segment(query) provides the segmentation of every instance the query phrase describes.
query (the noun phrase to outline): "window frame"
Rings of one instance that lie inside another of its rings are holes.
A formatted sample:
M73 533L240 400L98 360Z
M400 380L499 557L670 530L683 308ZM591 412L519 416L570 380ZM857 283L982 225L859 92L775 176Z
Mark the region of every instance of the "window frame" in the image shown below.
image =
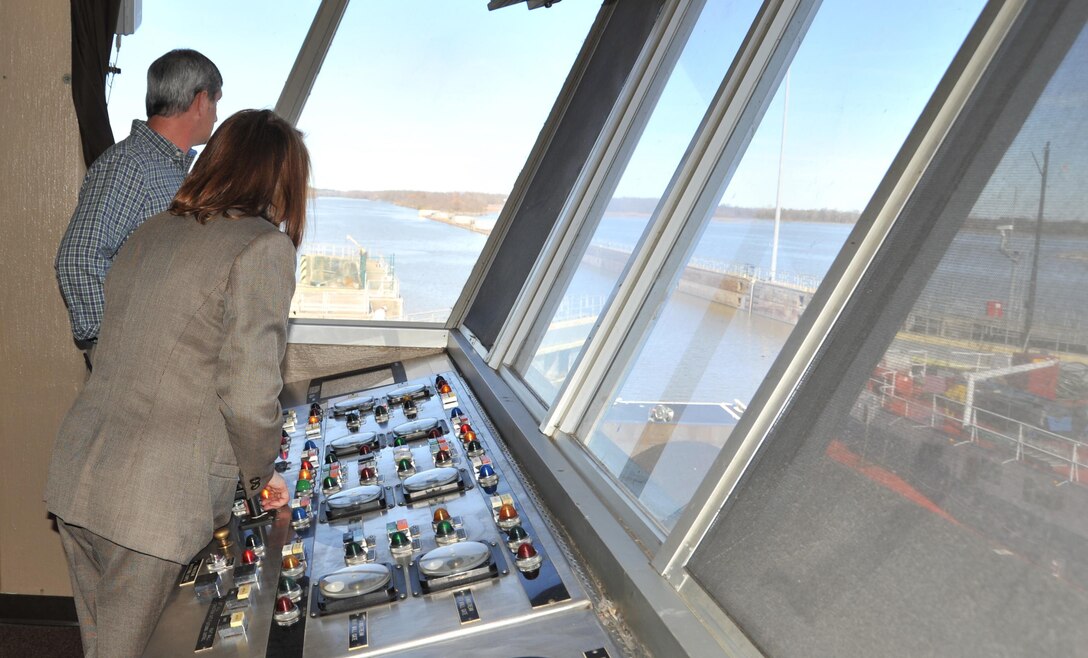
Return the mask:
M885 242L926 171L996 55L1007 34L1024 7L1026 0L990 0L984 7L836 259L825 276L820 287L734 429L735 436L722 450L691 498L703 503L687 508L653 560L654 566L676 587L696 588L684 568L696 548L751 466L760 446L778 425L804 387L834 386L832 376L822 381L806 380L816 359L821 357L836 328L851 323L845 313L863 278L872 271L875 254Z
M581 355L577 377L568 379L541 425L544 433L559 431L575 436L585 416L606 403L598 395L614 365L633 358L634 344L648 333L658 306L663 303L700 234L701 224L690 218L705 215L720 199L719 189L729 181L820 5L822 0L780 0L764 4L757 16L676 171L614 293Z
M561 221L492 348L486 350L461 323L465 308L446 323L452 347L462 335L482 364L511 388L517 398L495 402L518 406L532 417L519 420L519 433L505 433L516 448L562 456L623 529L610 531L612 541L638 543L653 569L699 616L722 645L756 650L686 568L692 556L753 465L764 442L789 425L801 422L799 402L811 400L818 388L835 385L834 376L815 369L830 345L841 345L857 309L852 308L864 277L874 275L874 258L888 239L923 177L931 170L951 130L971 120L970 105L989 76L1000 77L1015 53L999 57L1012 30L1024 26L1045 33L1053 14L1081 9L1067 1L1058 9L1042 9L1026 0L988 0L806 311L761 384L729 441L702 481L674 529L666 535L657 531L622 492L603 479L578 436L604 403L603 392L611 389L652 324L652 318L700 233L697 218L716 185L725 185L744 151L744 134L753 132L760 118L759 103L766 103L778 87L769 80L782 75L820 4L818 0L766 0L750 31L662 201L648 234L633 258L625 282L598 323L609 331L596 331L586 345L586 355L568 377L561 407L544 408L508 366L523 325L535 321L543 305L536 303L556 279L560 263L576 243L578 209L588 204L622 149L613 140L625 138L634 120L636 90L645 94L669 43L664 35L688 0L670 0L662 11L656 30L628 83L591 158L565 208ZM458 303L470 304L486 265L478 264ZM1016 38L1008 47L1024 58L1036 55ZM534 479L545 481L554 474L533 471ZM377 327L352 326L361 335ZM532 178L523 171L518 186ZM380 329L395 328L396 323L382 323ZM554 109L548 125L560 119ZM538 432L552 441L535 441ZM506 226L492 234L504 237Z
M750 28L647 227L644 239L639 242L618 288L609 301L553 406L544 405L513 367L525 335L533 326L551 320L543 300L551 294L571 253L580 253L579 232L587 242L591 233L584 225L610 176L614 184L633 149L704 4L673 0L659 18L660 27L643 51L642 77L629 79L625 94L610 118L610 129L604 133L615 142L599 141L576 190L580 207L565 206L568 214L553 233L548 252L538 262L487 360L539 425L538 432L551 437L614 515L635 535L653 559L668 537L648 514L622 492L571 431L594 406L601 407L605 401L579 399L584 391L599 391L613 364L631 356L633 345L627 338L648 332L653 314L647 300L651 293L663 300L669 289L660 280L669 280L685 264L674 244L695 207L708 208L718 200L705 189L708 176L731 174L774 93L820 4L820 0L766 0L760 8ZM690 247L698 234L697 227L689 226L685 234ZM615 327L622 335L602 332L601 327Z
M600 218L601 206L609 201L602 192L617 185L700 14L707 0L676 0L667 4L640 56L635 70L614 107L604 130L595 145L540 257L537 261L511 313L515 320L506 322L488 359L491 367L507 367L519 373L526 359L521 348L542 332L543 316L550 316L561 297L562 288L573 276L578 264L568 256L585 250Z
M583 251L596 225L594 210L607 201L600 192L616 185L705 3L701 0L673 0L665 8L636 68L642 74L632 77L569 200L548 244L493 347L486 355L488 365L498 370L540 422L540 431L549 437L560 431L570 434L596 401L587 399L586 392L599 390L612 361L625 356L619 349L630 331L645 332L643 307L650 294L664 295L658 278L668 279L683 266L668 257L682 224L678 218L690 214L693 205L713 203L697 191L699 182L723 166L732 171L735 157L708 159L707 148L729 148L740 153L748 141L722 140L724 135L742 135L756 122L777 89L777 83L819 5L819 0L767 0L763 3L659 203L620 280L552 405L544 404L523 380L519 368L526 360L520 350L531 334L546 330L558 283L568 281L576 267L569 255ZM773 65L775 73L770 78L764 74Z
M989 1L926 111L880 188L887 194L871 203L862 217L872 224L863 237L874 243L871 254L862 248L850 259L841 259L832 267L839 274L835 292L825 298L821 315L836 315L812 364L806 364L803 381L799 379L789 387L793 400L785 400L762 432L750 421L744 447L733 456L733 467L723 482L701 487L697 495L708 493L712 509L685 517L702 517L682 536L673 536L653 563L686 600L721 609L688 566L717 517L728 509L731 492L756 473L749 467L760 458L762 446L783 436L809 435L823 408L837 403L835 398L854 399L838 387L841 378L856 375L855 358L863 365L883 354L896 329L923 288L933 270L918 253L941 253L948 247L948 228L939 224L948 207L970 207L989 179L978 171L1001 160L979 161L976 156L1012 141L1066 53L1088 24L1088 6L1076 2L1030 3L1025 0Z
M541 301L558 278L559 262L573 251L594 192L599 190L621 147L615 144L598 144L594 170L584 172L578 209L570 208L520 298L487 360L539 423L537 430L554 441L610 509L649 552L653 565L671 584L697 600L701 596L683 568L750 464L758 447L780 419L926 168L1023 8L1027 0L990 0L984 7L828 273L822 285L757 391L728 445L716 459L693 496L701 504L688 506L672 531L664 533L618 488L585 450L582 436L608 402L608 396L651 328L653 317L698 239L704 222L691 219L704 216L728 181L820 5L819 0L769 1L763 6L652 219L619 284L553 405L545 407L514 370L519 343L533 323L547 322ZM630 93L614 122L631 121L637 108ZM659 68L643 67L643 79L629 81L630 86L646 90ZM653 48L659 58L671 44L659 38ZM678 1L661 21L677 20ZM631 133L613 128L612 139L630 138Z

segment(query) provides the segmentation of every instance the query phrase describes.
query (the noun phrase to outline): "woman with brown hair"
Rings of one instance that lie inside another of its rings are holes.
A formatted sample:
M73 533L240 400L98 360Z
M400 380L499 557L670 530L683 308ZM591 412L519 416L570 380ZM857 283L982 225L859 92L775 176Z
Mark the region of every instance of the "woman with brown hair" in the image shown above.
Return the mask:
M239 476L248 497L268 489L266 508L283 506L289 498L285 482L273 469L282 420L278 399L282 386L281 364L285 351L288 312L295 282L296 249L304 233L310 159L300 133L270 111L245 110L230 117L215 133L167 212L150 218L132 233L118 252L105 282L105 311L92 374L62 424L53 452L46 492L47 508L55 515L68 562L86 656L140 656L182 568L207 544L215 527L228 522Z

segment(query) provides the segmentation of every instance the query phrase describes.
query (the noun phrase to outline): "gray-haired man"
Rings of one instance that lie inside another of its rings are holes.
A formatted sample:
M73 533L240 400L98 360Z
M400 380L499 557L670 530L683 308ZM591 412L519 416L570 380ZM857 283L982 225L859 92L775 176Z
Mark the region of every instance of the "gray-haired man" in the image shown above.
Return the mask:
M97 339L103 311L103 283L113 258L129 234L146 219L165 210L178 190L195 157L192 146L207 143L217 118L217 103L222 95L222 77L217 67L205 56L193 50L179 49L166 53L149 66L146 99L147 121L133 120L130 136L106 150L90 167L83 182L75 210L57 253L55 264L59 285L68 309L74 340L85 353L88 366Z

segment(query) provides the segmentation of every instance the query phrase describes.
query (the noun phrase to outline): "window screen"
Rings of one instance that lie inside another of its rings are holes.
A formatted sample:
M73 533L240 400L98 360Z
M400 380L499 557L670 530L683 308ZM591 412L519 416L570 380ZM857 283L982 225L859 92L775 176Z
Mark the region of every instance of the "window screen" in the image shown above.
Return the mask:
M1088 644L1088 437L1088 222L1083 209L1088 206L1088 117L1083 110L1088 99L1088 35L1070 36L1084 23L1081 15L1071 28L1065 19L1039 40L1041 53L1030 69L1035 44L1005 55L974 107L961 121L958 134L978 133L977 143L953 140L913 198L874 265L889 294L848 312L842 323L863 323L862 328L843 328L815 372L693 557L688 569L763 650L773 656L1078 655ZM903 222L932 225L931 232L912 245L897 232ZM1023 77L1004 94L993 90ZM902 277L891 266L905 261Z

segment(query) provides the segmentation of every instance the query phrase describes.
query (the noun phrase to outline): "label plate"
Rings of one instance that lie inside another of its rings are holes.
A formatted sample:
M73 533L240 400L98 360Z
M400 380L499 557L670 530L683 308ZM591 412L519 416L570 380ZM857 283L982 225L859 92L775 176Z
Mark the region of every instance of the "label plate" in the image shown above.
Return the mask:
M349 650L359 649L368 646L368 637L367 612L361 612L350 615L349 630Z
M471 590L466 589L454 592L454 594L461 625L478 621L480 616L473 597Z

